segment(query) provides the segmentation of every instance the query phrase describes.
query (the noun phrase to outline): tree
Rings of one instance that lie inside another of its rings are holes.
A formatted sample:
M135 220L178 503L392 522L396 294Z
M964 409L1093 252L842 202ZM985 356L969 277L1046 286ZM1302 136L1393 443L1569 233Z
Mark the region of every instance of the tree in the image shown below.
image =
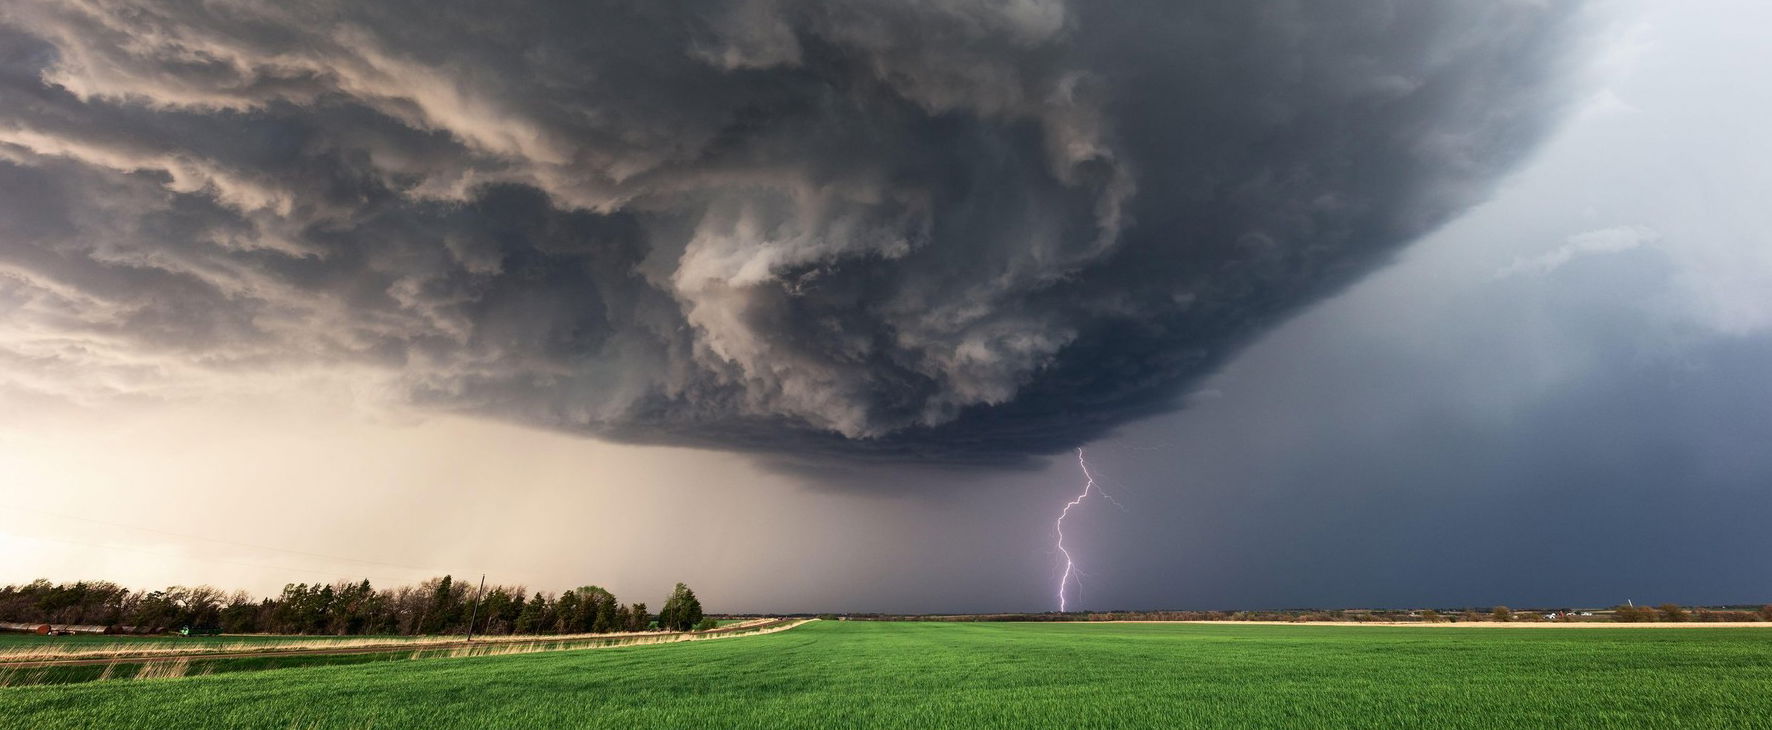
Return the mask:
M1688 618L1688 613L1676 604L1668 603L1658 607L1662 620L1669 622L1685 622Z
M328 621L326 633L341 635L365 634L375 606L376 593L367 578L356 584L340 583L333 588L334 600Z
M255 633L259 631L259 617L261 606L254 603L245 591L237 591L232 597L228 605L220 610L219 623L225 633Z
M552 608L547 595L538 592L525 603L515 622L515 633L524 634L538 634L547 629Z
M575 590L566 590L561 593L554 606L555 619L553 631L564 634L582 633L582 622L579 601L579 593Z
M659 625L661 629L677 631L688 631L703 619L702 607L692 590L682 583L678 583L659 613Z
M579 630L592 633L607 633L617 630L621 627L616 623L618 602L611 592L597 586L585 586L578 589L578 604L582 617Z
M461 594L466 592L457 589L450 575L446 575L439 579L428 581L429 597L421 617L418 634L439 634L453 631L454 626L460 619L462 605ZM421 588L427 587L424 583Z
M511 591L511 601L497 616L497 624L501 629L500 633L509 634L517 633L516 628L517 619L522 615L526 607L527 597L525 589L520 586Z
M1505 606L1495 606L1491 612L1491 616L1494 621L1501 622L1507 622L1512 620L1512 610Z
M479 624L471 628L477 634L504 634L510 632L510 626L506 621L506 615L513 609L513 604L517 601L504 586L494 585L479 601Z
M399 633L410 635L418 634L424 618L426 618L427 597L419 586L401 586L393 592L390 601Z

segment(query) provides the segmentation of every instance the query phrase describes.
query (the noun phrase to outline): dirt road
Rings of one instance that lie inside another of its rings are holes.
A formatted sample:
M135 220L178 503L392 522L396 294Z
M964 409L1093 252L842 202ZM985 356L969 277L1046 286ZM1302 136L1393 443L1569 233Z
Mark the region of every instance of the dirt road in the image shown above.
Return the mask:
M513 638L501 637L480 640L415 644L410 642L347 647L207 652L154 655L114 655L84 658L14 661L0 661L0 670L117 664L130 666L172 662L196 662L231 659L407 653L449 655L454 651L469 655L483 649L486 654L523 653L569 649L585 649L679 642L757 633L769 633L796 625L804 619L772 619L758 622L745 622L702 631L680 632L656 632L593 636Z

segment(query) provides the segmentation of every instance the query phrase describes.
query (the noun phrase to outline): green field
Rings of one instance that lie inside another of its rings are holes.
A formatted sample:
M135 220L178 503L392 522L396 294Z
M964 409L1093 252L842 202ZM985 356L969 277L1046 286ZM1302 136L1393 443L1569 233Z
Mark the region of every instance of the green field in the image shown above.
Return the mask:
M694 643L512 656L290 669L248 674L0 689L0 726L40 728L108 726L167 727L415 726L426 727L973 727L984 726L1105 727L1119 725L1215 727L1765 727L1772 717L1772 631L1760 629L1488 629L1224 625L863 623L826 621L771 635Z

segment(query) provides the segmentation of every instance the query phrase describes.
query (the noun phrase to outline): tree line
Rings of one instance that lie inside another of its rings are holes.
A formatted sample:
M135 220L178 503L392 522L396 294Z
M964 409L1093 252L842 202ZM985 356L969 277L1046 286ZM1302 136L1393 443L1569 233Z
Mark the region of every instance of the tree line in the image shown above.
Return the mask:
M1755 611L1736 609L1712 609L1701 607L1690 610L1675 604L1663 604L1657 607L1628 605L1615 607L1613 620L1626 623L1647 622L1728 622L1772 621L1772 604L1766 605Z
M107 581L56 583L41 579L27 584L0 586L0 622L99 625L122 632L156 633L186 626L218 628L227 633L318 634L331 635L518 634L568 634L701 629L712 628L692 590L680 582L657 615L650 613L645 603L623 604L608 589L586 585L556 593L529 592L522 586L492 585L482 591L446 575L409 586L377 589L368 581L286 585L279 596L255 599L245 591L226 592L210 586L172 587L162 590L131 590Z
M1475 608L1438 610L1428 609L1297 609L1254 611L1133 611L907 615L871 613L819 614L819 618L833 620L988 622L1239 621L1330 622L1415 622L1427 623L1458 622L1560 621L1567 622L1772 622L1772 603L1756 609L1749 607L1683 607L1673 604L1664 604L1658 607L1623 605L1584 613L1569 609L1551 609L1539 611L1516 611L1505 606L1496 606L1481 610Z

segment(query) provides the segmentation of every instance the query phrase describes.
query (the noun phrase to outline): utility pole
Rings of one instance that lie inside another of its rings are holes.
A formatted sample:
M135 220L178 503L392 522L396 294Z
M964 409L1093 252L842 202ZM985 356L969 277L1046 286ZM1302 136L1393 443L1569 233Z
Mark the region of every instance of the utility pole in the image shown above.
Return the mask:
M474 602L469 623L467 627L467 635L465 641L471 642L474 626L477 620L477 613L478 605L484 590L485 575L483 574L481 578Z

